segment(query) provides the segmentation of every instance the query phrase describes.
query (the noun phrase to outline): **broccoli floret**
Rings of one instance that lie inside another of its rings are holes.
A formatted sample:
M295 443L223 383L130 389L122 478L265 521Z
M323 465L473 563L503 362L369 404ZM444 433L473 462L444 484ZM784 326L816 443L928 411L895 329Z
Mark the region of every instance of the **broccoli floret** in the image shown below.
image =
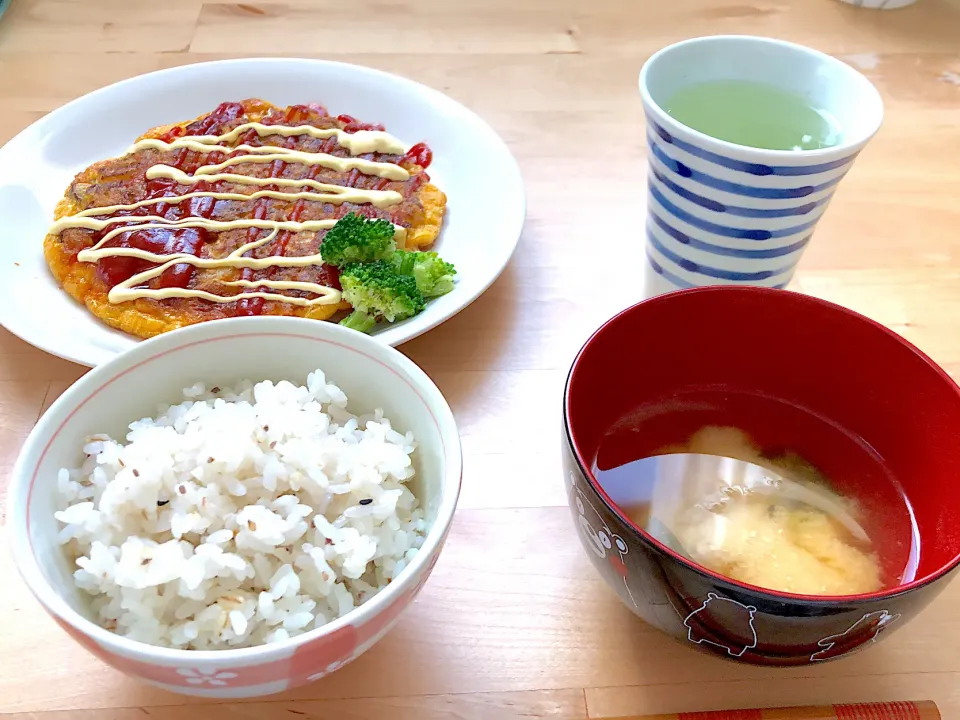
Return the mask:
M453 276L457 273L453 265L441 259L436 252L406 251L398 250L390 256L390 260L401 275L410 276L414 278L419 289L424 296L429 298L441 296L451 291L454 287Z
M374 328L377 322L377 318L373 315L357 310L356 310L339 322L341 325L360 332L367 333Z
M370 262L387 258L395 251L394 226L390 221L381 219L366 219L354 213L349 213L338 221L326 234L320 247L320 256L327 265L340 266L355 262Z
M353 306L354 312L342 321L343 325L366 332L381 318L391 322L412 317L424 309L425 301L413 277L399 274L390 261L376 261L368 263L351 263L342 268L340 276L343 298Z

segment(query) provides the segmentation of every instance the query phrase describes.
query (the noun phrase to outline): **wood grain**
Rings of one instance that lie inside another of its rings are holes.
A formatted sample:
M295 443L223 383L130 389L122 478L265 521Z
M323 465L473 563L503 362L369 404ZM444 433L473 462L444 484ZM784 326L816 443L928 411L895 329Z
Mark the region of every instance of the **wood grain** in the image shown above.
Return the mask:
M941 715L937 706L933 701L894 701L850 704L807 706L773 707L749 711L753 720L902 720L907 717L916 720L941 720ZM736 720L744 710L718 710L691 713L670 713L640 716L636 715L620 717L612 720Z
M528 221L514 261L489 292L454 319L401 348L433 377L447 396L460 423L465 457L464 491L449 545L422 595L397 629L366 655L334 676L284 696L248 703L201 703L134 683L88 656L50 621L17 578L6 584L0 602L0 714L48 720L290 717L319 718L593 718L700 710L931 698L947 718L960 718L959 585L954 585L909 626L869 652L823 666L785 670L744 667L698 654L634 620L588 566L567 513L559 462L559 402L566 369L583 340L606 318L640 298L641 251L638 229L644 210L644 141L635 74L647 56L666 43L703 33L764 34L805 43L850 61L876 83L887 105L884 126L841 185L800 266L794 288L851 307L894 328L960 378L960 162L960 1L923 0L903 11L870 13L833 0L672 0L666 3L613 0L261 0L245 3L169 0L159 3L116 0L15 0L0 24L0 142L72 98L119 79L165 67L227 57L289 54L359 63L402 74L444 91L479 112L505 138L521 164L528 192ZM0 332L0 499L20 445L42 411L84 371ZM583 266L584 248L612 259L603 283L590 283ZM0 577L14 575L0 526Z
M366 720L370 718L389 718L393 720L486 720L494 717L500 720L521 720L525 718L551 718L555 720L582 720L587 719L582 691L571 689L560 691L540 691L505 693L473 693L416 697L369 698L342 700L280 700L208 705L202 709L204 720L261 720L265 718L282 718L286 720ZM187 708L180 706L139 706L107 710L97 709L14 713L2 716L7 720L177 720L192 716Z

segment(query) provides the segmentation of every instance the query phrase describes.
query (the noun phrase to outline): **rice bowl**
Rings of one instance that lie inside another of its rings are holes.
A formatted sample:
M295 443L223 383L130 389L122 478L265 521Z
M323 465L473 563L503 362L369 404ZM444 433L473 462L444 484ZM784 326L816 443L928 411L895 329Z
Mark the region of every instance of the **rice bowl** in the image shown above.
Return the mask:
M456 425L448 405L427 376L400 353L364 335L335 326L291 318L262 317L220 321L163 335L88 373L53 404L26 441L12 476L8 518L16 566L34 594L67 632L99 658L130 675L172 691L221 698L249 697L282 691L323 677L366 651L392 627L429 577L449 530L459 492L462 461ZM145 452L160 472L133 474ZM223 674L214 685L196 680L208 671ZM230 482L231 473L245 486L246 495Z

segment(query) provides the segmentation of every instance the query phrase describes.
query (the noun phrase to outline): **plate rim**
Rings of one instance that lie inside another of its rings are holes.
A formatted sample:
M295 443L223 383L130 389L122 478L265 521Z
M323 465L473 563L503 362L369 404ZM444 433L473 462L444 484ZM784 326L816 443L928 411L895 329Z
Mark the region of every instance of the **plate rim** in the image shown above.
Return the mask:
M135 75L102 86L68 101L22 129L0 147L0 169L4 166L9 149L23 142L21 138L33 133L39 133L74 106L125 87L137 85L146 79L181 74L204 73L206 68L252 65L313 65L339 69L343 72L360 74L411 87L437 104L455 108L473 124L474 131L486 136L487 144L498 149L502 161L510 171L505 184L517 186L507 192L514 198L511 207L503 215L510 240L501 245L505 250L493 265L493 269L454 307L429 319L425 318L430 306L420 315L371 335L374 339L394 347L410 341L434 329L464 310L488 290L502 274L512 259L520 242L526 222L527 207L526 188L519 163L507 143L485 119L461 102L430 86L405 76L368 66L336 60L288 56L231 58L190 62ZM128 350L107 351L107 356L94 361L80 353L71 352L72 345L57 344L56 340L36 342L8 326L6 319L12 310L0 314L0 325L12 335L45 353L88 368L95 367ZM78 302L64 292L59 283L57 288L67 302ZM129 335L135 346L144 339ZM92 319L108 329L114 330L92 315ZM418 323L407 325L418 318Z

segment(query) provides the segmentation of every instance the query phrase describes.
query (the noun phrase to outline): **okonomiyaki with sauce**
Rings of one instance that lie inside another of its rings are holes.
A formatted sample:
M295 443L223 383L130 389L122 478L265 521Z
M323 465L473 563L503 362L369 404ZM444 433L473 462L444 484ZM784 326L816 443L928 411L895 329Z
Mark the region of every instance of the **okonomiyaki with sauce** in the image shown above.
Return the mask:
M279 108L258 98L225 103L195 120L148 130L123 156L98 162L78 174L55 210L55 221L44 241L45 260L62 287L108 325L144 338L199 322L236 316L291 315L321 320L344 318L343 323L363 331L419 313L431 298L453 289L455 269L430 250L440 232L447 198L425 173L433 155L424 143L409 148L379 125L366 124L346 115L332 116L316 103Z

